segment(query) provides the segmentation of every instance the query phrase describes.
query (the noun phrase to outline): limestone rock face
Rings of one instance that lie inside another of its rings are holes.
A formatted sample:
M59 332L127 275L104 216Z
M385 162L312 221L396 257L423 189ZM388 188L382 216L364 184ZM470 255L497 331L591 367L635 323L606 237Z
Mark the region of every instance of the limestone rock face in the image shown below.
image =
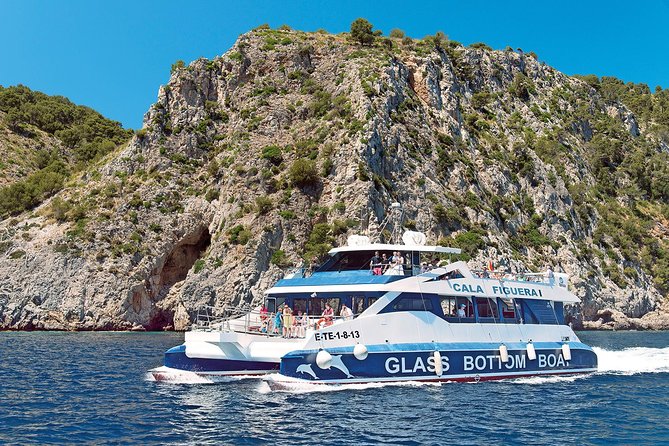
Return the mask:
M481 268L491 260L497 268L518 272L547 268L570 273L570 285L583 303L568 310L571 322L589 328L667 328L666 284L656 284L650 270L627 255L613 234L599 232L604 216L582 196L597 183L588 156L589 144L603 133L601 121L631 140L645 137L650 151L667 151L665 143L655 141L624 105L607 102L583 81L569 77L522 53L450 46L435 49L425 44L361 47L340 36L284 31L260 30L243 35L227 53L212 60L200 59L174 72L144 117L144 127L130 144L72 182L58 197L85 213L69 221L56 221L50 201L29 213L0 222L0 329L123 330L187 329L201 306L223 307L260 303L264 292L306 253L321 252L355 233L365 233L382 242L391 233L378 230L392 201L404 204L406 227L426 232L429 241L461 246L469 253L470 267ZM302 182L296 160L307 159L317 173ZM658 244L667 235L658 218ZM317 234L327 224L327 238Z

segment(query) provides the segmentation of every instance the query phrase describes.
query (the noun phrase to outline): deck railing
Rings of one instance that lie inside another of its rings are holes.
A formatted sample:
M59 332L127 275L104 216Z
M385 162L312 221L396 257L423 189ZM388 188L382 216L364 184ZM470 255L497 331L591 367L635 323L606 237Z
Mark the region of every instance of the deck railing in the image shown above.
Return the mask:
M345 320L353 319L353 317L304 315L302 317L293 315L289 330L284 331L285 321L285 316L281 312L278 319L276 313L266 312L261 312L259 307L253 308L246 304L240 307L225 306L221 308L209 306L202 307L198 312L195 320L191 327L192 331L218 331L257 334L266 336L304 338L308 331L316 330L330 326Z

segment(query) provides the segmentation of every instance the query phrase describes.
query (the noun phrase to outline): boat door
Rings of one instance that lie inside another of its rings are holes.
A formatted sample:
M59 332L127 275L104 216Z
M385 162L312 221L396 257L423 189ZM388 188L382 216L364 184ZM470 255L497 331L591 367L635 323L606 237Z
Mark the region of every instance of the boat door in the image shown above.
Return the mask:
M272 297L268 297L266 300L266 304L265 305L269 313L275 313L276 309L276 298Z
M276 313L278 307L282 305L285 301L285 298L267 297L266 300L266 304L265 304L268 312L272 314Z

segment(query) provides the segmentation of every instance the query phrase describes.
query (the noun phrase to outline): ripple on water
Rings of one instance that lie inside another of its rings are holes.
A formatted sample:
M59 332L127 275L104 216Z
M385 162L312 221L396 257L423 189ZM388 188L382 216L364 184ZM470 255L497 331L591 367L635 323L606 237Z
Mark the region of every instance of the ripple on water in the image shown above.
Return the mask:
M669 438L669 430L665 421L669 413L665 387L669 374L669 333L582 333L583 342L598 346L601 371L590 376L530 378L473 384L447 383L436 385L420 383L368 384L333 387L309 386L286 392L272 392L261 379L247 379L188 384L151 382L145 371L161 364L163 350L181 342L182 335L166 333L0 333L0 443L33 444L55 443L232 444L387 444L649 444L659 444Z

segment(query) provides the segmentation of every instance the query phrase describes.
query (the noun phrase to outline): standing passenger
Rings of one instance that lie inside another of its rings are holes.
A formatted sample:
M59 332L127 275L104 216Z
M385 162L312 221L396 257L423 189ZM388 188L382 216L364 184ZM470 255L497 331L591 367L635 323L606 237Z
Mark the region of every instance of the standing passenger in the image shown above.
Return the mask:
M273 333L277 334L281 334L282 324L282 311L280 307L279 310L278 308L274 317L274 326Z
M292 315L292 310L285 303L283 310L283 337L288 338L292 336L292 328L293 324Z
M375 251L375 254L372 258L370 262L370 267L372 271L373 275L381 275L382 273L382 260L380 256L379 255L379 251Z

